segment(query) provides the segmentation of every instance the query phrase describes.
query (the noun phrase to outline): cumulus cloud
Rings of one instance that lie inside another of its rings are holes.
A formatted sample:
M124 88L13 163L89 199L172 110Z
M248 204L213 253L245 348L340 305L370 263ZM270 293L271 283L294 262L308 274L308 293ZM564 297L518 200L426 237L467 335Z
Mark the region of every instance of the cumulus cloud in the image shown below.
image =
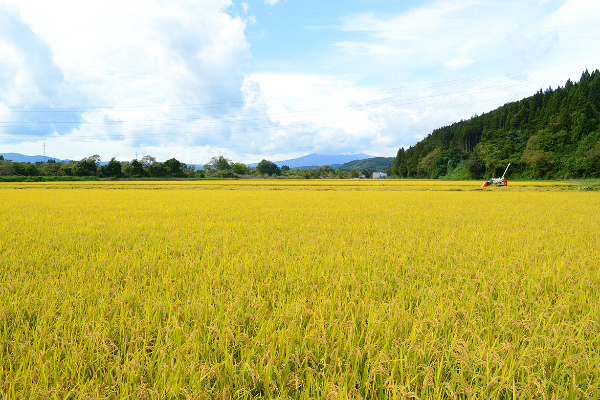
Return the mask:
M484 59L494 53L505 39L507 31L520 22L520 13L525 7L516 2L508 6L503 3L492 4L475 1L439 1L395 15L377 15L371 12L343 17L341 27L342 31L363 33L363 39L351 42L339 41L333 45L354 55L374 55L373 65L382 65L382 58L387 59L385 64L393 68L404 67L416 68L445 66L450 69L455 70L471 65L475 61Z
M230 16L223 11L232 4L227 0L216 0L203 2L175 1L167 3L156 1L127 1L108 0L96 3L60 1L48 3L31 0L21 0L0 10L0 51L4 54L0 80L3 106L13 112L20 107L31 107L33 97L44 109L44 113L31 113L20 119L39 118L54 122L65 122L73 117L63 111L73 110L83 123L67 130L74 140L120 140L130 147L163 144L197 145L204 143L201 132L216 118L229 115L243 106L241 87L245 77L241 70L247 63L250 55L244 32L246 21ZM52 124L33 125L22 123L50 134L65 132L54 129ZM0 127L3 137L18 133ZM25 128L18 131L21 140Z
M28 137L33 135L44 136L55 132L62 133L70 131L78 123L51 124L45 123L47 119L52 120L52 116L47 112L35 112L39 109L44 109L62 101L67 91L67 86L62 72L59 67L55 64L50 46L32 30L31 26L23 21L16 8L0 3L0 113L2 120L0 131L8 136L9 142L13 135L19 134ZM62 122L77 121L81 118L76 111L61 114Z
M367 147L367 143L373 135L375 125L368 120L366 111L357 110L350 100L363 102L373 97L368 93L359 93L354 87L355 82L351 78L302 73L280 73L267 72L250 74L248 80L254 82L261 91L259 97L264 105L262 110L274 124L265 134L268 138L260 150L264 152L301 155L312 152L319 152L327 154L350 153Z
M582 0L489 3L475 0L435 1L395 14L359 13L340 17L338 27L321 29L318 42L325 47L298 60L259 60L250 66L251 50L245 34L247 26L262 21L249 14L248 3L240 3L245 17L233 17L227 13L232 0L116 1L95 2L6 0L0 8L0 120L20 123L0 125L0 143L15 145L4 151L35 152L23 150L47 141L50 149L65 149L52 155L66 159L93 154L130 160L136 152L164 159L175 156L187 162L202 164L218 153L239 161L255 162L263 157L283 159L315 152L334 154L364 152L376 155L394 155L399 146L410 146L436 128L530 95L541 87L562 84L569 77L575 80L588 65L576 61L600 44L595 16L600 12L599 6ZM279 0L265 0L266 5L276 5Z

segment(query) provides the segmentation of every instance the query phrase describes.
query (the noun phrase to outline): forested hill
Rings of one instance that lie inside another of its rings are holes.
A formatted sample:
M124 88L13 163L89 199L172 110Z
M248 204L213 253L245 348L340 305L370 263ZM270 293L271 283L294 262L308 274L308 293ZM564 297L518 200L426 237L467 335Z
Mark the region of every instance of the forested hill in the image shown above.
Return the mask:
M400 148L392 166L392 174L401 177L461 179L500 176L507 164L512 163L508 177L513 178L554 179L600 177L600 71L596 70L590 73L586 70L577 84L568 79L564 87L537 92L532 96L516 102L509 103L490 112L437 129L420 142L406 150Z
M370 158L348 162L337 167L336 166L336 170L349 171L353 170L360 171L367 169L375 171L383 171L390 168L395 158L393 157L373 157L375 158Z

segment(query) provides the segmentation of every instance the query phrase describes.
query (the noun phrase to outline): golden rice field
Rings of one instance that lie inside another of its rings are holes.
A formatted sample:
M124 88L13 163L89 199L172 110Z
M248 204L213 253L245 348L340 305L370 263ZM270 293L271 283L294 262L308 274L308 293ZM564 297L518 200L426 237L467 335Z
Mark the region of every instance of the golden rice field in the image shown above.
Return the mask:
M0 185L0 399L274 399L598 399L600 395L600 193L573 190L572 184L516 184L503 188L478 189L479 182L398 181L268 181L13 183Z

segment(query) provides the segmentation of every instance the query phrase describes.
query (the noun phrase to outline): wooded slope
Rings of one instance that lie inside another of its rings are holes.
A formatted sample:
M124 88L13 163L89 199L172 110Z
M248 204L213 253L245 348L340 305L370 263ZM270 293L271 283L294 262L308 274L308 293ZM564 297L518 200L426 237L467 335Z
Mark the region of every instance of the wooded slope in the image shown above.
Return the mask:
M336 167L336 169L344 171L350 171L352 170L361 171L365 169L369 169L375 171L383 171L391 167L392 164L395 159L394 157L375 157L366 159L351 161Z
M513 178L552 179L600 177L600 71L597 69L590 74L586 69L579 82L574 83L569 79L563 87L538 92L532 96L516 102L509 103L490 112L434 130L430 135L407 150L400 148L392 166L392 174L401 177L461 179L500 176L507 164L512 163L509 175Z

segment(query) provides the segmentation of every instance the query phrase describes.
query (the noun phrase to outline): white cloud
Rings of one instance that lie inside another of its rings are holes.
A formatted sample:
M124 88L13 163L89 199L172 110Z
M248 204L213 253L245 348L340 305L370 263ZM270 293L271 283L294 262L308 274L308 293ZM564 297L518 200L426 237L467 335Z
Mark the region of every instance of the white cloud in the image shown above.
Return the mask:
M447 73L457 73L470 67L493 68L509 71L529 68L542 62L550 63L564 61L586 54L600 42L598 19L600 12L600 3L580 0L524 2L511 0L504 2L484 2L475 0L437 1L397 14L384 14L364 13L344 16L341 21L340 30L360 36L352 41L339 41L332 44L341 52L344 62L357 65L356 69L368 70L372 73L387 74L425 69L439 71L442 66Z
M231 0L127 1L108 0L96 3L67 0L48 2L32 0L6 0L0 7L0 120L37 123L0 125L0 140L4 151L39 153L45 140L53 157L70 158L98 153L105 159L115 156L125 161L147 152L163 160L175 156L189 163L204 163L213 155L222 154L237 161L255 162L263 157L283 159L315 152L334 154L360 152L390 156L401 146L410 146L436 128L530 95L540 88L562 84L569 78L576 80L584 68L597 68L589 49L600 48L600 34L595 16L600 15L600 5L583 0L488 3L474 0L437 1L394 15L367 13L345 16L335 35L329 36L325 28L320 39L332 38L323 54L308 54L304 60L276 60L270 65L256 59L262 70L248 68L251 50L245 36L246 24L262 23L249 14L248 3L241 3L246 19L227 15ZM72 111L56 113L46 112L58 106ZM26 108L47 110L43 113L22 113ZM276 5L278 0L265 0L265 4ZM70 122L47 124L43 121Z
M466 56L457 56L445 62L444 65L447 68L451 70L456 70L469 66L473 63L473 60Z
M268 5L272 6L280 2L278 1L280 0L264 0L265 4Z
M367 101L373 98L372 94L358 92L354 87L354 80L347 77L326 76L311 74L291 73L255 73L248 76L248 82L253 82L255 88L261 88L257 97L263 104L261 111L268 115L268 119L276 123L265 133L269 140L263 143L263 147L255 150L265 153L295 154L300 155L310 152L318 152L330 154L355 152L368 147L367 143L374 134L375 126L368 118L368 112L356 108L354 104Z
M470 65L474 62L491 57L505 41L507 33L513 30L523 19L520 13L525 7L516 2L510 4L500 3L495 4L472 1L438 1L428 5L413 9L397 15L377 15L369 13L348 16L343 19L341 29L345 31L363 33L363 39L353 42L351 46L343 42L337 42L336 46L354 55L366 54L380 56L372 60L372 65L386 65L390 68L408 68L439 67L445 65L450 69L459 69ZM385 56L385 64L381 61Z
M32 107L31 97L37 99L34 106L45 109L64 108L77 110L72 116L61 113L27 114L57 122L82 120L81 124L70 125L76 138L89 137L94 140L106 140L114 134L127 139L125 146L195 144L203 137L186 134L202 125L205 120L229 114L243 106L241 88L244 78L241 68L247 64L250 54L244 32L246 23L223 12L231 4L229 0L218 0L199 2L182 1L161 2L108 0L94 3L72 1L46 2L30 0L15 0L13 5L0 7L0 52L4 61L0 68L0 102L12 111ZM55 130L50 124L40 124L34 133L52 135ZM3 138L15 132L0 128Z

